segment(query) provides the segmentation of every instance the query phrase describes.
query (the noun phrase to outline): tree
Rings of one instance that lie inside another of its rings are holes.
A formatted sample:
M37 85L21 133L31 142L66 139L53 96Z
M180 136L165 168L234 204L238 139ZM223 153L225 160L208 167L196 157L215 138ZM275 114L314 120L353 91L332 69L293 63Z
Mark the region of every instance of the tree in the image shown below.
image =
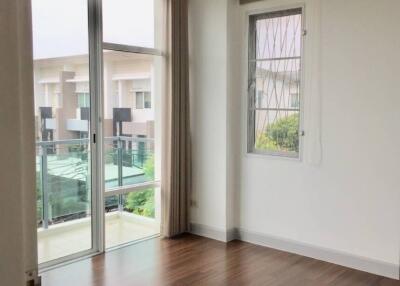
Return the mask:
M125 208L135 214L148 217L154 217L155 213L154 198L154 189L149 189L139 192L129 193L126 200ZM144 172L145 176L148 180L154 180L154 158L151 154L147 159L143 167Z
M40 221L42 221L42 213L43 209L42 194L41 178L41 174L40 172L36 172L36 201L37 209L36 207L37 213L37 222L39 226Z
M154 217L154 189L147 189L147 190L139 192L129 193L127 197L126 202L125 208L132 212L133 213L142 216L150 217Z
M299 146L299 135L298 131L299 125L299 118L298 114L294 114L278 119L275 123L270 124L266 132L261 134L257 137L256 144L256 148L260 149L276 151L285 151L298 152Z

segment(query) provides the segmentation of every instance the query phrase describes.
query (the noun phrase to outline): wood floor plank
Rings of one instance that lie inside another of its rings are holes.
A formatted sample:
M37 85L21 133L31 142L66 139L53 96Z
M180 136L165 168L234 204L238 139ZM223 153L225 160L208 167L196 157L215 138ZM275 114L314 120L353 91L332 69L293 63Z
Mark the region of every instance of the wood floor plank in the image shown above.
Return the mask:
M228 244L189 234L172 240L154 239L126 247L46 272L42 274L42 281L44 286L129 286L142 285L167 286L171 285L194 286L198 285L261 286L400 286L400 282L390 279L289 253L234 240Z

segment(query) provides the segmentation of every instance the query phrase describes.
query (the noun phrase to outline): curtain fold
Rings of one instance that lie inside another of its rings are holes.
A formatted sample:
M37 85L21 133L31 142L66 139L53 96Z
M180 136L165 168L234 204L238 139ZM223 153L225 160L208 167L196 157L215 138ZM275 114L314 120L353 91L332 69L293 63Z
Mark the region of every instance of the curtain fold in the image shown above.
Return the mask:
M165 106L166 115L164 118L165 122L163 131L165 132L163 148L162 179L161 191L162 215L161 231L163 236L170 238L185 232L189 230L189 200L191 188L191 154L189 109L188 40L188 0L168 0L168 50L167 55L168 77L168 95Z

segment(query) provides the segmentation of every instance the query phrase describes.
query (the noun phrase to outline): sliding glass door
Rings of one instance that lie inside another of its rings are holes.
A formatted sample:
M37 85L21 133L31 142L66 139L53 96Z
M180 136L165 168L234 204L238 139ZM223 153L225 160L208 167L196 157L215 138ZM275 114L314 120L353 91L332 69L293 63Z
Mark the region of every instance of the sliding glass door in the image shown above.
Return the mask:
M162 0L32 0L34 63L34 95L35 102L37 223L38 231L38 263L44 268L76 258L101 252L105 250L158 235L160 224L160 196L159 187L161 148L161 110L164 87L163 74L162 30L165 11Z
M93 251L93 199L94 195L92 181L93 176L92 167L93 150L90 138L92 127L91 117L92 103L90 99L89 45L88 20L88 6L86 0L32 0L33 39L34 55L34 90L36 138L36 177L38 244L38 259L40 264L47 265Z
M162 18L155 15L162 15L162 1L140 0L103 0L103 94L104 98L103 111L104 170L105 190L104 196L105 222L105 248L108 249L158 235L160 231L160 198L158 185L159 179L161 128L160 118L162 91L162 68L161 35L159 26Z

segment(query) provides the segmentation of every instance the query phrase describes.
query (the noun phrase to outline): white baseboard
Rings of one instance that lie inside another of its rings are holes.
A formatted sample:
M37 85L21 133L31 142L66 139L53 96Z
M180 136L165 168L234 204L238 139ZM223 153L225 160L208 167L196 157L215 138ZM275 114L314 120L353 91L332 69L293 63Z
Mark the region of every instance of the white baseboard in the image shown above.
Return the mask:
M238 229L236 228L232 228L227 231L227 242L234 240L237 240L239 235L238 233Z
M224 242L227 242L236 239L258 245L293 253L304 256L363 271L398 280L400 275L400 267L399 265L373 259L352 254L336 250L313 245L279 237L250 231L243 229L231 229L227 230L206 225L193 223L191 225L191 233L201 236Z
M259 233L249 231L242 229L238 229L237 234L238 234L237 238L243 241L284 251L301 255L351 268L399 280L399 265L368 258L332 249L312 245L296 241Z
M228 242L237 238L237 233L236 229L232 229L226 230L227 229L218 228L206 225L194 223L190 223L190 232L193 234L205 237L224 242Z

